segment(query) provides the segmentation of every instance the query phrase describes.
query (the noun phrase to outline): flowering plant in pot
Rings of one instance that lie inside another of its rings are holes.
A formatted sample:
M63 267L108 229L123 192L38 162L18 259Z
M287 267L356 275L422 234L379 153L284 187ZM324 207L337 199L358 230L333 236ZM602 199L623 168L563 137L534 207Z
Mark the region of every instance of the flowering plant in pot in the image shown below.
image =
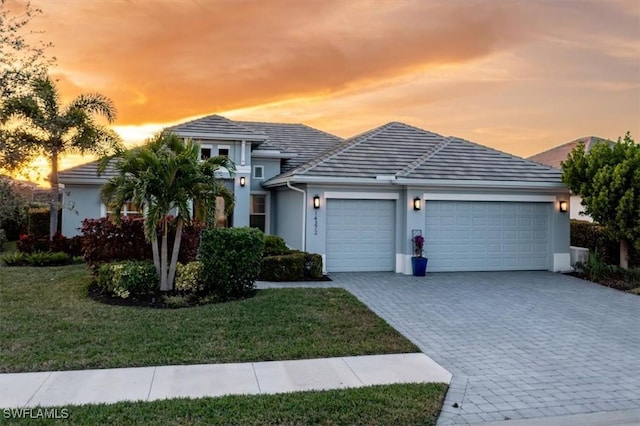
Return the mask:
M414 276L426 276L426 271L428 259L423 257L425 238L419 234L412 237L414 255L412 258L412 267Z

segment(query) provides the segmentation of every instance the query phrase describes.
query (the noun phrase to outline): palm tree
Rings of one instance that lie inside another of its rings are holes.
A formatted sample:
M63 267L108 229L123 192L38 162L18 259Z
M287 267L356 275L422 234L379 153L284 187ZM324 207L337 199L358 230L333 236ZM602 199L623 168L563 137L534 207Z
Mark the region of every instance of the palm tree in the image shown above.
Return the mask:
M215 216L216 197L220 196L224 199L227 213L233 208L234 198L233 193L219 181L215 174L224 168L231 174L235 172L234 164L226 157L216 157L200 161L200 146L189 140L185 141L173 133L160 133L152 138L143 146L127 151L121 150L113 156L104 158L101 162L101 170L112 164L118 174L102 187L101 196L104 203L113 209L113 219L118 223L123 206L129 202L133 202L143 211L145 236L152 246L154 264L160 279L160 290L165 291L173 289L177 260L181 241L183 226L191 223L194 202L205 209L208 226L213 223ZM170 263L168 257L168 232L170 219L175 221L176 231ZM160 248L158 246L158 227L161 234Z
M50 182L51 186L50 207L50 236L54 235L57 229L59 188L58 177L59 158L61 154L72 152L84 153L89 152L103 155L120 146L120 139L112 130L94 121L94 115L103 116L110 124L115 120L116 110L111 99L97 93L79 95L65 107L61 105L59 92L52 80L47 76L33 81L30 95L13 97L4 101L1 115L4 122L14 118L17 125L10 131L12 139L18 140L24 149L33 154L43 154L48 156L51 164Z

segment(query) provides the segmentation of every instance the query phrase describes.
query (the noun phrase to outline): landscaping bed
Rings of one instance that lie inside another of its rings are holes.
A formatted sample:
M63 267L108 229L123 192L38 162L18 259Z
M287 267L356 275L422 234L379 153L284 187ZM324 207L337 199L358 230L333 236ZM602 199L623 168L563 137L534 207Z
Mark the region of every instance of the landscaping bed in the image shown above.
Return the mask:
M16 372L233 362L240 362L413 352L419 351L416 347L346 291L341 289L286 289L258 290L252 298L220 304L212 304L183 309L154 309L139 307L105 305L87 297L92 275L84 264L59 267L0 267L0 360L0 372Z

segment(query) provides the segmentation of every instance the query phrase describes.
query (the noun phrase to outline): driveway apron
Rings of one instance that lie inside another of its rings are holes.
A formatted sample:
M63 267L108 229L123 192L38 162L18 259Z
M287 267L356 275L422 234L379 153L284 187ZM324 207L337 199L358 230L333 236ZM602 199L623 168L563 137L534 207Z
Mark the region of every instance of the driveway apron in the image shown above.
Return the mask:
M347 289L400 332L411 340L426 354L452 373L453 377L438 424L442 425L479 423L487 421L558 416L571 414L636 409L640 408L640 297L610 289L575 278L549 272L484 272L480 273L428 273L426 277L414 277L391 273L332 273L332 282L284 284L260 283L261 287L292 286L341 287Z

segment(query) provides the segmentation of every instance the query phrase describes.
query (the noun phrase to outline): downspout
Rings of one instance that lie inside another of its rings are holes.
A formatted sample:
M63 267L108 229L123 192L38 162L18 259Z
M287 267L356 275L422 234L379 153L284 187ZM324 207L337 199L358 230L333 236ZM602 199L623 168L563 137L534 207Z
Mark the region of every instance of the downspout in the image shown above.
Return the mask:
M299 192L303 194L303 209L302 232L302 251L306 251L306 217L307 213L306 212L307 208L306 191L292 186L291 185L290 181L287 181L287 187L292 190Z

